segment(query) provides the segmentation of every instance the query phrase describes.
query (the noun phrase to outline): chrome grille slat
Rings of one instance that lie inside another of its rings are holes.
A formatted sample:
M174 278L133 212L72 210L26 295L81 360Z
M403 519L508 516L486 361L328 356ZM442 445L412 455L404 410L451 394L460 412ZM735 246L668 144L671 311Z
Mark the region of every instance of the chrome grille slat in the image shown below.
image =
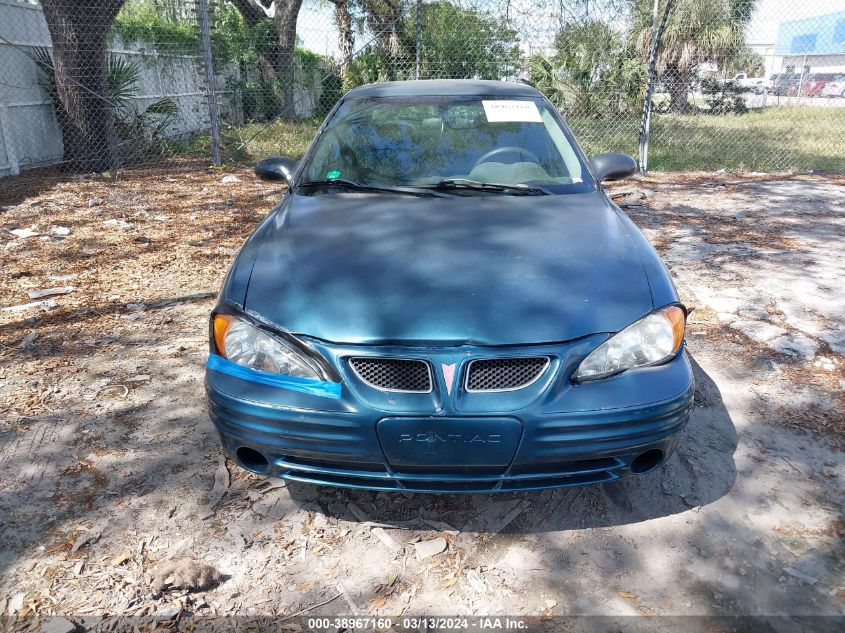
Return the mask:
M426 361L417 359L386 358L380 357L356 357L349 359L349 365L357 376L366 384L377 389L388 391L412 393L428 393L432 391L432 380L430 366Z
M472 360L466 369L465 388L467 392L485 392L508 391L521 389L533 383L544 373L550 362L549 357L522 357L487 359Z

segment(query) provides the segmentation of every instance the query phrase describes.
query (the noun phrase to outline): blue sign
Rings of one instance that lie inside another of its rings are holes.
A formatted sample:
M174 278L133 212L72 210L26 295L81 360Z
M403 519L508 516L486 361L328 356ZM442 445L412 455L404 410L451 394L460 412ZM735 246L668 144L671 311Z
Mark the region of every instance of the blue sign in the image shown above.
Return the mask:
M776 55L804 55L845 54L845 11L841 12L781 23L779 27L776 49Z

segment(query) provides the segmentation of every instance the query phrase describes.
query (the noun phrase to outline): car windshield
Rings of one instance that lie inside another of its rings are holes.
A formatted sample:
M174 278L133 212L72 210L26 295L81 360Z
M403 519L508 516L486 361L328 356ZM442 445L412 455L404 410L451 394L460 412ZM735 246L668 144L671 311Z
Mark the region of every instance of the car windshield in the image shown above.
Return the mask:
M465 195L482 195L486 193L518 193L520 188L557 194L591 191L595 186L570 134L543 100L532 98L416 96L349 99L340 106L323 131L303 172L300 184L332 180L373 187L419 187L448 188ZM502 186L497 189L476 187L481 183Z

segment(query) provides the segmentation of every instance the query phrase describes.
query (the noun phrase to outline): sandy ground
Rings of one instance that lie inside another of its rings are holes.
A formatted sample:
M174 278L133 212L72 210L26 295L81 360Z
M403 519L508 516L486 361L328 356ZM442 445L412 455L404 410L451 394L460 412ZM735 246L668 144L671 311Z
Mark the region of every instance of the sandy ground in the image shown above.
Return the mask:
M202 384L208 310L234 252L279 195L279 190L237 171L238 182L220 182L228 172L200 169L175 173L139 172L66 180L47 176L0 182L1 308L36 304L0 314L0 612L9 614L134 615L292 614L324 602L308 613L437 614L738 614L845 615L843 492L845 272L845 180L818 176L737 177L726 175L657 176L616 186L619 201L661 252L691 313L687 341L698 379L695 410L675 456L654 473L605 486L521 494L445 496L350 492L263 480L225 463L204 410ZM223 575L214 587L197 592L155 587L154 575L172 560L177 576L184 557L208 563ZM32 300L27 291L71 286L71 292ZM28 228L40 235L19 238L9 231Z

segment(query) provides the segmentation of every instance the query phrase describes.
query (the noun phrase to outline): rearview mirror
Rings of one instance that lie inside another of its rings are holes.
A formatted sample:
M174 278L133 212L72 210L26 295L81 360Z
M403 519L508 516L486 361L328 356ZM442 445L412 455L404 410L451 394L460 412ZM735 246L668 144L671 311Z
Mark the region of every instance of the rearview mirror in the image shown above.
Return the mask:
M596 178L600 182L617 180L631 176L637 169L637 165L634 159L626 154L618 153L604 153L590 158L590 163Z
M255 167L255 174L264 180L277 181L282 181L289 184L300 162L290 157L280 156L273 156L264 159L258 162Z

